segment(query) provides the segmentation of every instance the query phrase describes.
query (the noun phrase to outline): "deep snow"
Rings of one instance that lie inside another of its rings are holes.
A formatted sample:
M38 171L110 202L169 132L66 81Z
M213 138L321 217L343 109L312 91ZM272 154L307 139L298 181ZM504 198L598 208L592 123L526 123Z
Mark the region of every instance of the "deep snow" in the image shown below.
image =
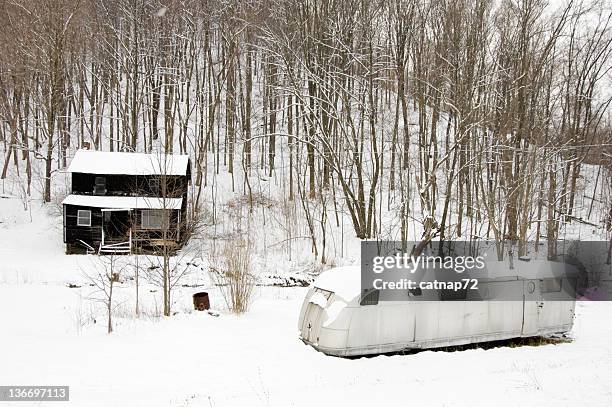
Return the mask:
M196 267L188 282L201 287L181 287L175 294L175 317L156 318L155 305L161 302L155 286L141 286L141 319L133 317L134 285L130 279L118 285L114 334L105 334L105 316L84 276L91 268L96 256L65 256L61 239L61 217L53 207L34 207L30 224L30 213L21 211L18 199L0 199L0 383L6 385L44 384L69 385L71 402L55 402L53 406L328 406L333 405L370 406L376 403L387 406L551 406L587 405L591 407L612 407L612 303L579 303L571 342L554 345L509 347L464 350L455 352L427 351L409 355L382 356L349 360L326 356L303 344L298 340L297 319L306 288L259 287L251 310L243 316L228 315L217 290L211 289L205 275ZM218 317L191 311L191 293L202 289L210 291L213 307L221 311ZM82 288L67 288L68 282L80 284Z

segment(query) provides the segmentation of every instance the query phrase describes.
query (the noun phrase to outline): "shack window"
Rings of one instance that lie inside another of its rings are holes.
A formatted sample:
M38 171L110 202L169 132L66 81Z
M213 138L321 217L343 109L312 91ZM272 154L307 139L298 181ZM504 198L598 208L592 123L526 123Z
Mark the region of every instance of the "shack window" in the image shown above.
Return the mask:
M91 210L78 210L77 213L77 226L91 226Z
M372 290L363 294L360 304L361 305L377 305L379 301L379 290Z
M562 288L562 280L557 278L553 279L545 279L541 281L541 292L543 293L547 293L560 292Z
M106 186L106 178L104 177L95 177L95 180L94 195L105 195L107 191Z
M164 226L164 210L143 210L142 212L141 227L144 229L162 229ZM168 222L167 215L165 221L167 227Z

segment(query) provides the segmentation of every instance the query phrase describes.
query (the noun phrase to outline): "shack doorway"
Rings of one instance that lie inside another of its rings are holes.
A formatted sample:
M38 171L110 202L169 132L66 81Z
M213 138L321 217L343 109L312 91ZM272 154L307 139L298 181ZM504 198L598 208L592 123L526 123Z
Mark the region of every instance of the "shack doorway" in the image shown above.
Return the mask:
M130 217L131 210L127 209L102 209L103 219L102 224L104 235L104 244L126 242L130 240L131 216Z

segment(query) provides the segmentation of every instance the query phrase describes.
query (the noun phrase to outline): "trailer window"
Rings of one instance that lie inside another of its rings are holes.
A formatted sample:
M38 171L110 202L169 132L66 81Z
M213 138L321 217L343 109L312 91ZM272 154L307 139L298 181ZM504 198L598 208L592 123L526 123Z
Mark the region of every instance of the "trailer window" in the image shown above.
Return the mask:
M330 300L329 299L333 293L334 292L326 290L316 287L314 288L314 292L316 292L320 293L324 296L326 300Z
M541 281L541 292L543 293L547 293L560 292L562 288L562 280L560 279L545 279Z
M410 296L421 296L422 294L422 289L419 287L413 289L409 289L409 292Z
M467 289L454 290L450 289L443 289L439 290L440 300L445 301L455 301L466 300L467 296Z
M91 210L78 210L77 213L77 226L91 226Z
M364 293L360 302L360 305L377 305L379 301L379 290L372 290Z

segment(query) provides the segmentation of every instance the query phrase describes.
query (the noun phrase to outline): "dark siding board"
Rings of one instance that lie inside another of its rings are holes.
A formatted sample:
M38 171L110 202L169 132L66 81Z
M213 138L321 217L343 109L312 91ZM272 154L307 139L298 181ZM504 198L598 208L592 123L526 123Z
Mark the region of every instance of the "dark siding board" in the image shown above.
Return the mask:
M90 244L101 241L102 235L102 212L100 208L85 207L72 205L64 205L64 212L65 216L64 225L65 243L75 243L79 240L82 240ZM91 226L77 226L77 214L78 210L92 210Z
M65 220L64 225L65 243L74 243L78 240L82 240L90 244L93 244L101 241L102 237L103 211L99 208L86 207L71 205L64 205ZM138 234L140 239L158 239L162 237L162 231L149 229L141 229L141 214L142 210L134 210L132 219L134 232ZM77 226L77 214L78 210L92 210L91 226ZM178 220L178 210L172 210L170 217L170 226L168 236L173 239L176 237L176 231Z
M65 209L66 218L65 222L65 226L76 228L88 228L85 226L77 226L77 222L78 210L91 210L92 214L91 221L91 227L100 226L102 225L102 213L101 208L88 207L82 206L68 205L64 205Z
M158 180L160 176L109 175L89 174L79 173L72 173L72 193L79 194L93 194L96 177L106 177L106 187L107 191L106 195L116 195L123 196L127 195L138 196L158 196L160 192L150 189L150 180ZM189 179L183 176L167 176L167 183L169 186L169 191L176 197L180 197L187 191Z
M100 242L102 237L101 227L95 227L84 229L66 228L66 243L76 243L79 239L92 245L97 242Z

